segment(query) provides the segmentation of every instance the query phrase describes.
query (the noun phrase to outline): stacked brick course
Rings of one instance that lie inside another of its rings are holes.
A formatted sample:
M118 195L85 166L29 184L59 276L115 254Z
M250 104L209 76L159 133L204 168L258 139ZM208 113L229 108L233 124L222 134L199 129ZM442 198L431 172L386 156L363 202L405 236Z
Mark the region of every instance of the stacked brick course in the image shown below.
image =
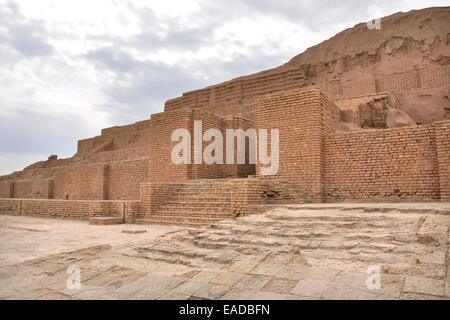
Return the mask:
M257 101L256 122L257 129L279 129L279 171L275 178L280 178L291 182L295 182L303 194L310 199L320 201L323 196L322 166L323 156L323 144L324 134L333 131L339 117L338 108L316 87L312 87L305 89L298 89L286 91L280 94L274 94ZM258 161L256 172L260 172L261 166Z
M212 223L218 220L237 217L236 216L248 214L248 210L249 204L258 202L261 199L263 188L259 179L255 178L229 178L231 179L210 180L198 180L181 183L150 183L142 184L141 191L141 214L139 222L148 223L175 224L185 224L194 225L199 224Z
M433 126L424 126L379 130L370 130L362 132L329 135L325 141L325 175L324 188L325 198L329 200L373 200L377 199L395 201L407 199L412 200L439 200L439 172Z
M206 112L222 115L227 115L245 112L246 103L252 102L260 96L284 90L306 86L311 83L305 79L309 71L302 66L297 69L292 69L268 75L264 74L246 79L236 79L220 84L199 90L183 93L182 97L168 100L165 105L165 112L185 107L200 109ZM388 91L405 91L423 88L433 88L448 87L450 83L450 74L448 66L431 66L424 68L398 73L382 75L378 77L358 80L336 80L332 82L317 82L317 85L333 99L340 99L344 97L368 95Z
M139 201L104 201L72 200L67 201L63 200L50 200L28 199L0 199L0 214L17 215L54 218L63 218L81 220L87 220L99 217L118 217L129 221L130 215L134 215L139 209Z

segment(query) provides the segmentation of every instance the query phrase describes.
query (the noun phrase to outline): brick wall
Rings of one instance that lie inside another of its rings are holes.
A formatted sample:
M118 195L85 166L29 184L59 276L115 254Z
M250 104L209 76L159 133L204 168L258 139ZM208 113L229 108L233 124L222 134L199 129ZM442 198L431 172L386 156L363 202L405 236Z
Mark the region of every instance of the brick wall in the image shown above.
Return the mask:
M371 130L341 134L333 134L326 138L325 142L324 181L324 196L326 200L374 200L378 199L391 201L406 200L439 200L439 175L434 136L434 127L430 125L421 127L409 127L381 130Z
M107 199L108 174L107 169L108 164L101 163L99 164L95 164L80 166L66 167L58 168L55 172L54 178L53 199L67 199L67 195L69 200L98 200Z
M13 195L14 189L14 182L10 181L0 181L0 198L11 198L15 195Z
M206 164L203 160L203 151L207 145L213 142L203 141L203 134L209 129L215 129L219 130L222 134L223 138L223 145L225 146L225 142L224 127L223 119L217 116L207 113L195 110L194 110L192 114L192 121L201 121L202 123L201 141L202 149L196 151L194 147L194 130L191 131L192 143L191 153L192 155L192 163L190 171L190 179L198 179L217 178L223 176L222 170L224 165L216 164ZM202 160L202 164L195 164L194 160L197 154ZM225 163L225 147L224 152L222 161Z
M152 115L152 144L150 156L150 162L149 181L154 182L159 182L184 181L194 179L219 178L226 176L244 176L250 174L254 174L255 165L248 165L248 155L246 156L247 160L245 165L238 165L236 160L234 165L227 165L207 164L202 160L202 164L195 164L194 133L194 121L202 121L202 135L207 130L213 128L217 129L222 132L223 140L223 150L224 164L226 161L226 137L225 130L228 128L241 128L246 129L253 126L253 121L242 119L236 117L229 120L225 120L218 116L197 110L186 109L171 111ZM191 164L177 164L172 163L171 154L172 149L179 141L171 142L171 135L173 131L181 128L186 129L190 133L191 139ZM202 151L212 142L204 141L202 137ZM246 146L246 150L248 154L248 140Z
M314 200L321 200L323 191L323 175L322 171L323 163L323 146L324 134L333 131L339 116L338 108L316 87L311 87L304 89L295 89L267 96L257 101L256 120L257 129L279 129L279 166L278 175L267 178L279 178L283 180L296 183L300 191L308 198ZM260 175L261 164L258 160L256 174ZM270 150L270 142L267 149Z
M150 182L145 183L141 183L140 188L140 195L141 217L152 213L158 210L161 204L164 203L168 196L178 188L182 184L178 183L170 183Z
M91 163L113 161L134 160L148 158L151 148L148 146L145 147L125 149L110 151L82 154L83 161Z
M100 201L78 200L55 200L23 199L0 199L0 214L15 215L56 218L63 218L81 220L87 220L91 217L101 217L106 216L125 217L125 221L133 221L135 215L139 210L139 201Z
M14 198L18 198L41 199L51 199L53 195L53 179L46 179L44 180L22 180L14 182Z
M190 169L188 165L183 164L177 165L172 162L171 157L171 149L179 142L171 142L171 135L174 130L180 128L185 128L191 132L193 124L192 119L192 110L186 109L174 111L155 114L151 115L151 125L152 129L150 134L152 143L149 164L149 181L160 182L164 182L181 180L185 180L189 179Z
M435 129L436 145L438 166L439 168L439 181L440 189L441 201L450 201L450 121L444 121L438 122L434 123Z
M21 200L11 199L0 199L0 214L11 215L20 215L21 213Z
M145 182L148 180L149 162L148 158L141 160L117 161L109 163L108 174L108 200L139 200L140 184L141 182Z
M150 145L149 133L150 127L150 120L145 120L133 124L102 129L100 136L95 137L78 141L78 153L83 154L83 153L107 151L141 147Z

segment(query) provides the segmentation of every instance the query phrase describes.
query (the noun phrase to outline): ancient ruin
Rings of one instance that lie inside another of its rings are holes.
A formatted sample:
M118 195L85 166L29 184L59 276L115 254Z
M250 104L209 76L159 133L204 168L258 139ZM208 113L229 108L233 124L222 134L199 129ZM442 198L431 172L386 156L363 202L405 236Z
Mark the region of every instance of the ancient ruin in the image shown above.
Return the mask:
M103 129L100 136L79 141L77 153L70 159L59 159L54 155L21 171L0 178L1 212L10 214L90 219L92 223L112 223L127 222L177 224L201 224L249 213L252 204L297 202L368 201L450 201L449 157L450 125L448 8L431 8L425 10L394 14L383 19L383 29L371 30L363 23L344 31L327 41L307 50L280 67L191 92L166 102L164 112L151 115L150 119L129 125ZM253 164L217 165L176 165L170 162L171 132L179 127L191 130L195 120L203 120L203 131L213 127L224 131L230 128L276 128L280 130L280 170L276 176L262 177Z
M367 265L380 262L390 282L379 298L450 297L448 265L450 178L450 7L442 7L399 13L383 18L381 29L370 29L363 22L307 50L280 67L190 92L166 101L164 111L138 123L103 129L99 136L78 141L78 150L72 158L60 159L55 155L12 174L0 177L0 214L9 215L87 220L94 225L130 223L148 225L195 227L163 236L157 242L134 248L115 249L114 254L185 266L187 274L177 278L179 286L165 286L141 296L145 298L281 298L305 296L316 298L374 298L365 291L342 291L341 284L356 281L349 270L359 270L357 276L365 281ZM261 163L249 164L249 141L246 142L246 164L195 164L196 150L192 147L190 164L176 164L171 161L171 150L177 142L170 139L174 129L183 128L194 135L194 121L202 121L202 132L215 127L225 135L227 129L279 129L279 169L276 175L261 175ZM144 275L134 270L127 273L120 268L132 281ZM135 297L115 287L113 297ZM226 274L208 271L225 265L230 268ZM72 256L84 258L85 253L76 251ZM400 202L420 204L375 204ZM295 270L287 268L291 265L301 266ZM330 291L332 281L339 284ZM352 205L341 202L367 203ZM95 252L107 249L96 247Z

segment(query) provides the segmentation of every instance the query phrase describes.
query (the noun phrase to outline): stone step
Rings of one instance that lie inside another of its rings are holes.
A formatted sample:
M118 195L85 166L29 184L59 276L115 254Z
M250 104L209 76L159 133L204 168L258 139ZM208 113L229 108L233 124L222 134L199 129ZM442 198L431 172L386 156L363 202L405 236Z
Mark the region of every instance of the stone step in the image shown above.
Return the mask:
M228 199L222 199L224 198L216 199L209 199L207 198L200 200L196 198L181 198L177 200L166 200L162 205L177 207L183 207L187 205L196 206L208 206L212 207L216 206L227 205L231 203L232 202Z
M409 231L411 229L415 226L407 225L400 223L393 223L389 224L370 222L369 223L363 222L328 222L314 221L291 223L281 223L278 221L274 221L254 222L248 223L240 221L237 221L237 224L244 226L250 226L256 229L264 227L271 227L280 229L285 230L301 230L305 231L310 230L317 230L330 231L341 232L346 229L346 233L354 229L376 229L379 231L386 230L390 230L393 228L399 228L399 230L405 230L407 226Z
M123 218L121 217L109 216L105 216L103 217L92 217L89 219L89 223L95 225L105 225L122 224L123 222Z
M378 252L395 252L400 253L405 251L402 248L404 244L400 243L395 243L377 242L358 240L348 241L350 240L322 239L301 240L297 239L286 239L270 237L257 237L250 235L244 237L234 236L211 235L203 236L201 234L194 236L185 236L178 239L180 241L194 244L198 246L214 248L236 248L240 246L250 246L268 250L272 250L279 247L288 246L298 249L319 248L324 248L343 251L350 250L357 248L363 250L369 249ZM419 250L413 250L409 249L407 253L417 252Z
M175 211L170 209L165 208L157 211L158 212L154 215L170 217L175 217L188 218L193 217L202 218L200 217L211 218L224 219L231 218L233 217L231 212L225 212L227 211L219 212L204 210L189 210L185 211L183 210L179 210Z
M199 217L186 217L177 215L173 216L159 215L154 215L141 219L136 219L136 224L160 224L171 225L194 226L199 226L212 224L216 222L222 220L219 218L210 218L201 216Z
M161 205L160 204L159 209L169 209L175 211L180 211L197 210L201 209L214 210L220 211L229 209L231 206L227 203L219 204L195 203L187 203L178 205L165 203Z
M230 250L213 250L205 248L201 250L194 247L188 248L185 246L181 247L175 244L171 246L163 245L154 245L143 247L137 248L137 251L142 254L143 253L152 253L169 256L170 257L176 257L182 261L187 261L191 262L199 259L206 262L211 262L219 264L227 264L238 258L241 255L238 252Z

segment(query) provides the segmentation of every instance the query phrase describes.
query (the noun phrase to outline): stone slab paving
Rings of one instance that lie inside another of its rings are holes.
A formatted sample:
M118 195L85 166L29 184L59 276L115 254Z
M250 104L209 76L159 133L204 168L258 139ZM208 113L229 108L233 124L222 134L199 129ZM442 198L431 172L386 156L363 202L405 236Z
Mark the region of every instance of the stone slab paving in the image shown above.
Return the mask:
M210 228L165 227L158 225L126 225L92 226L86 222L0 215L0 299L248 299L450 299L449 249L450 204L434 204L342 204L296 205L292 208L275 208L264 215L244 217L234 221L225 221ZM381 268L380 287L370 289L368 267L375 264ZM71 288L73 273L68 273L68 269L75 266L80 272L80 288Z

